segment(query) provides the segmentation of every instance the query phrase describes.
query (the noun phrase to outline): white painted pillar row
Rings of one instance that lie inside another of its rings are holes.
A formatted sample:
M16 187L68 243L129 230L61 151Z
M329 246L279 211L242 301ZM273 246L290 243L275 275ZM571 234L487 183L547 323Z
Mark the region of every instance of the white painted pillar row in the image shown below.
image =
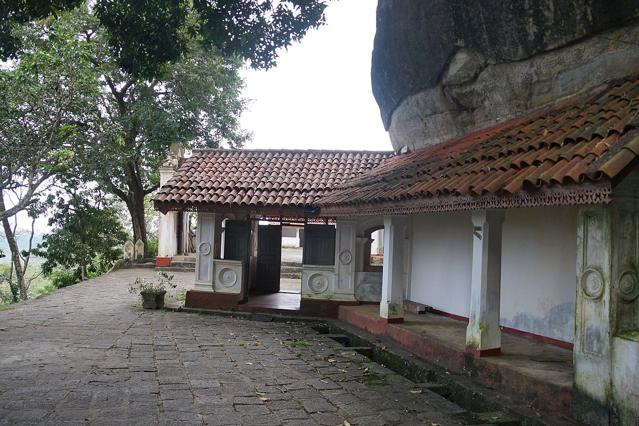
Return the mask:
M382 283L382 295L380 305L380 316L388 322L402 322L404 317L404 310L403 306L404 302L405 282L406 275L404 270L406 266L405 261L405 243L407 228L407 217L391 216L393 217L384 217L384 253Z
M500 210L483 210L472 213L473 229L473 245L471 293L469 323L467 328L466 343L467 351L479 357L500 354L501 342L501 331L499 326L500 314L501 268L502 242L502 227L506 211Z

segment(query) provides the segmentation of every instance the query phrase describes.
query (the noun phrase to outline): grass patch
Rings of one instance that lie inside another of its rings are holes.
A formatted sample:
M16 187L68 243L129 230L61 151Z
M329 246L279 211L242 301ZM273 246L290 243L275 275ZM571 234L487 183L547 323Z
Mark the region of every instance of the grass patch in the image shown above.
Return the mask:
M28 292L30 298L37 297L50 292L56 289L51 283L49 279L40 274L40 265L36 263L33 263L29 265L26 275L27 279L37 276L31 283ZM0 293L3 297L0 297L0 309L12 304L11 299L11 291L8 282L0 279ZM2 263L0 266L0 275L5 274L8 276L10 271L10 263Z
M186 298L186 290L180 290L176 292L175 297L179 302L185 302Z
M295 347L307 347L311 346L311 343L304 339L289 339L285 341L288 345Z
M388 379L388 375L384 375L373 371L365 371L364 375L357 380L365 385L380 386L385 386L389 384Z

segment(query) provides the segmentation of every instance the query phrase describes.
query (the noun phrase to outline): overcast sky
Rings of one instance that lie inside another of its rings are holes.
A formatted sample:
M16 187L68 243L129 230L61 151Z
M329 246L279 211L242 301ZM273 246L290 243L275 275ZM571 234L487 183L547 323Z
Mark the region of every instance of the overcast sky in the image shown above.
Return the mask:
M371 55L375 30L375 12L377 0L337 0L331 2L326 11L326 25L309 33L303 40L281 53L277 67L268 71L246 70L243 74L246 80L245 96L252 100L242 119L243 127L253 132L253 140L245 147L252 148L341 149L386 150L392 149L388 135L383 128L378 107L371 92L370 73Z

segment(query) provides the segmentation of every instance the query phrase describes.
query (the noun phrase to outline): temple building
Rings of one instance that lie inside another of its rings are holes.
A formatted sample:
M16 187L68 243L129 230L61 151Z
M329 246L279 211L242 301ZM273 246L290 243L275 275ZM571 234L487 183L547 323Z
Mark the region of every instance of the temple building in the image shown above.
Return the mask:
M163 184L154 202L160 212L160 256L174 256L187 242L179 243L186 216L197 215L195 288L187 293L186 306L196 308L233 307L279 292L282 226L304 228L302 291L292 308L306 315L336 316L340 307L379 302L378 318L388 325L402 322L411 312L428 311L466 322L465 352L479 358L501 354L503 333L517 334L573 351L575 385L584 399L597 394L623 402L625 407L637 407L636 391L639 380L639 270L639 174L636 169L639 145L639 77L614 81L586 93L466 136L406 153L338 151L239 150L197 150L186 160L171 159L162 170ZM383 267L371 264L371 234L383 228Z
M179 255L195 253L195 287L187 293L187 308L284 308L305 315L337 317L372 333L394 340L418 356L524 401L528 405L570 416L584 424L636 424L639 417L639 103L639 6L636 2L572 1L525 2L520 8L498 1L469 2L461 9L456 3L379 0L371 85L393 147L393 152L273 150L196 150L185 160L177 147L161 170L161 186L154 203L160 214L159 262L179 261ZM282 238L295 238L304 251L299 295L279 292Z

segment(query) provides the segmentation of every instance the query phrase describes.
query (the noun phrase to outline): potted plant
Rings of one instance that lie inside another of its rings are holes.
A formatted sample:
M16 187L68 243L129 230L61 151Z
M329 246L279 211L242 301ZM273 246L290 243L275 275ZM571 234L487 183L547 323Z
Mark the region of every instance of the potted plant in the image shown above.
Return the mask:
M129 286L129 292L133 294L141 294L144 309L162 309L164 306L164 298L168 288L176 288L177 286L173 281L174 276L166 273L167 272L158 272L158 279L155 281L150 281L140 277L136 278L135 282Z

